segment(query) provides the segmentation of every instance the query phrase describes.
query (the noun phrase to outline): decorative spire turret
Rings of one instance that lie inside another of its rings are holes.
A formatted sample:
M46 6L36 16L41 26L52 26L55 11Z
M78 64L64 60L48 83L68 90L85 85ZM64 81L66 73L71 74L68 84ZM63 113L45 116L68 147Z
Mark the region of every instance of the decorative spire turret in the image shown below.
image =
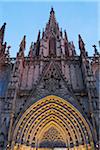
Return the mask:
M32 41L30 48L29 54L28 55L31 61L33 58L33 53L34 43Z
M4 35L6 23L4 23L0 30L0 45L2 45L4 40Z
M67 34L65 29L64 32L64 37L66 42L68 42L68 39Z
M62 28L61 28L60 32L60 36L63 37Z
M64 43L65 49L65 53L68 58L69 54L69 47L68 49L69 46L67 34L65 29L64 31Z
M40 46L40 30L39 30L37 39L36 46L36 56L39 56Z
M25 34L19 46L20 47L19 50L19 55L22 55L22 52L24 55L24 51L26 47L26 37Z
M24 51L26 47L26 37L25 34L19 46L20 47L19 50L18 56L22 56L23 55L24 57Z
M66 53L70 54L66 56L76 56L76 52L75 47L73 41L72 41L68 43L68 51L67 49L68 52Z
M0 57L1 59L0 64L3 64L5 62L6 56L6 51L7 43L5 42L4 44L4 36L6 23L4 23L2 27L0 29Z
M79 36L79 49L81 50L85 50L85 45L82 39L80 33Z
M42 33L42 38L44 38L44 27Z
M26 36L25 34L20 44L20 50L25 50L26 46Z
M37 43L40 39L40 31L39 29L37 40Z
M20 62L19 69L20 67L21 63L24 69L25 65L25 61L24 52L26 48L26 36L25 34L19 46L20 48L19 47L19 52L17 54L17 60L20 60Z
M82 39L80 33L79 36L79 48L81 52L81 56L82 54L85 58L86 56L86 54L85 45Z
M73 56L77 55L76 54L75 46L72 40L72 44L71 42L72 46Z

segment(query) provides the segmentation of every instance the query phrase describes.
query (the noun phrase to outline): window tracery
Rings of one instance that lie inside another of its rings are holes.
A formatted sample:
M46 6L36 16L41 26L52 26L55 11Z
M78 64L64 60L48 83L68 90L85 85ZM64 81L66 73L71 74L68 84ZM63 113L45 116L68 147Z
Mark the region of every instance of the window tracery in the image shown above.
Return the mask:
M58 130L53 127L52 127L48 129L44 134L40 144L40 147L66 147L66 142L65 144L64 140L62 136L58 131Z

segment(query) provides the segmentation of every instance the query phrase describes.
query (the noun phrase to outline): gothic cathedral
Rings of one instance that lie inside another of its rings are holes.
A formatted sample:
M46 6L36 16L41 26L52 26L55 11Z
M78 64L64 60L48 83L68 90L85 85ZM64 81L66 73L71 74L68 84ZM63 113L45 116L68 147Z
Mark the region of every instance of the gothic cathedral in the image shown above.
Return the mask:
M4 35L6 23L0 28L0 150L35 150L39 149L46 150L54 149L79 150L94 150L99 149L99 82L99 69L100 56L98 51L95 45L93 45L94 49L94 55L89 57L82 38L79 34L79 45L80 55L76 55L76 50L73 42L68 39L66 31L62 32L56 20L55 15L53 8L51 8L49 20L41 35L40 30L36 42L32 42L29 50L28 56L25 56L26 40L26 36L24 36L20 44L18 54L17 52L16 58L11 58L9 55L9 50L10 48L4 40Z

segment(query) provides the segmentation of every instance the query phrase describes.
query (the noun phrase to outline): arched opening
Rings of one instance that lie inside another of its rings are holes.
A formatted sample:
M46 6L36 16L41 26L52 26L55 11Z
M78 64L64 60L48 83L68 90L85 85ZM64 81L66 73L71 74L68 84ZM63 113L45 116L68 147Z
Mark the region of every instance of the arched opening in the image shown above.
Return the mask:
M20 147L24 147L24 150L26 150L31 147L32 148L48 148L46 149L55 148L70 148L68 149L75 148L79 149L77 150L82 150L82 148L85 150L90 149L92 150L92 146L93 142L91 132L89 127L86 121L79 111L66 100L56 96L51 95L44 98L43 98L35 103L30 107L26 110L20 119L17 123L16 127L15 127L12 141L14 141L12 144L12 150L19 146Z

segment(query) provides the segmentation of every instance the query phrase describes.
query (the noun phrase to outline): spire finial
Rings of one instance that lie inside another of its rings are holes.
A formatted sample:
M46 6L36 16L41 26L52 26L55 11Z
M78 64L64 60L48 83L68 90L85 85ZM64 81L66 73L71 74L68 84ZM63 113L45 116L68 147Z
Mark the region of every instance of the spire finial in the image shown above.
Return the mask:
M56 23L55 14L53 7L51 7L50 16L49 20L49 24Z
M7 48L8 52L11 47L10 44Z
M91 46L94 48L94 51L97 56L99 54L97 49L96 46L96 45Z
M50 14L53 13L55 13L52 5L51 9Z

